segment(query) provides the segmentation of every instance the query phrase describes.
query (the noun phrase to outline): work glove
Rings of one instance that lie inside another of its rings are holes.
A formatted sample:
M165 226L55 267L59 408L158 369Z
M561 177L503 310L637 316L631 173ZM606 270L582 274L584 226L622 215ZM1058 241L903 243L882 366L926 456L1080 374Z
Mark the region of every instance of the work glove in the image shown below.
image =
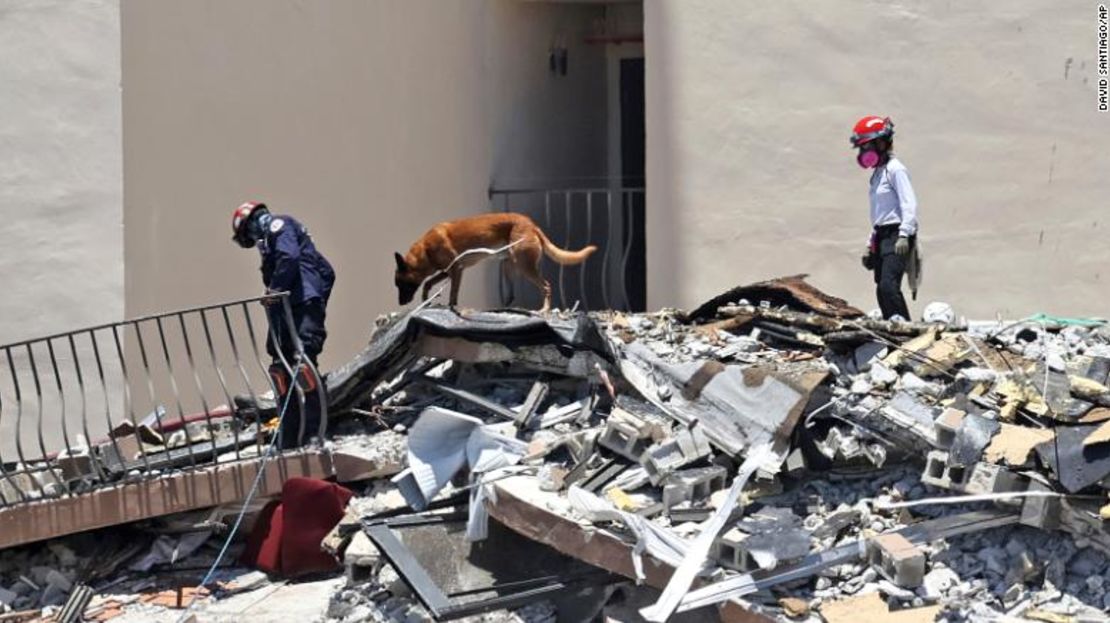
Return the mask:
M909 241L907 237L900 236L897 240L895 246L895 252L898 256L903 257L907 256L910 250L910 246Z

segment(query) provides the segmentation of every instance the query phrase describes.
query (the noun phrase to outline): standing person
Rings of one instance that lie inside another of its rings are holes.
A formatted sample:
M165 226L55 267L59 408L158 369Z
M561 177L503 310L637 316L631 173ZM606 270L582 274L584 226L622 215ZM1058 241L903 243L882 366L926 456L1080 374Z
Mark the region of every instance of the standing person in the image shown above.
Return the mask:
M872 230L867 252L862 258L864 267L874 272L878 303L884 319L900 318L907 321L911 319L907 304L901 290L903 277L909 269L911 273L911 287L916 295L919 264L916 247L918 225L917 216L917 202L906 166L893 154L894 123L889 119L877 116L865 116L857 122L850 140L852 145L858 149L857 161L862 168L874 170L871 176L869 193Z
M233 240L243 248L259 247L262 278L267 293L288 292L294 326L303 348L303 353L315 368L326 337L326 308L335 278L333 267L316 248L306 228L297 220L289 216L270 214L266 205L259 202L246 202L233 212ZM301 370L296 379L305 395L304 438L300 439L301 419L296 398L289 398L289 407L283 419L280 432L282 449L295 447L316 434L320 425L320 397L314 374ZM269 306L267 314L271 329L267 341L267 351L273 360L269 370L279 391L278 408L282 406L292 385L281 358L295 366L296 351L281 306Z

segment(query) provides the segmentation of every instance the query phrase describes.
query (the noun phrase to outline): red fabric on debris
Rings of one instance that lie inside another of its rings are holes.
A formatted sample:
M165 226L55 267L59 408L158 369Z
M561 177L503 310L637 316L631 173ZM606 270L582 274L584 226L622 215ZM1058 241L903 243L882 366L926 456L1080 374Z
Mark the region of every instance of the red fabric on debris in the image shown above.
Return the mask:
M252 566L267 573L288 577L296 577L310 573L336 570L338 563L334 557L322 551L320 545L325 536L343 517L346 505L353 494L350 490L336 484L316 479L298 477L289 479L283 486L281 501L268 504L263 510L248 540L247 546L240 560L242 564Z
M255 523L247 542L246 547L240 558L240 564L253 567L270 574L281 575L281 538L283 531L283 513L280 501L271 501L264 507Z

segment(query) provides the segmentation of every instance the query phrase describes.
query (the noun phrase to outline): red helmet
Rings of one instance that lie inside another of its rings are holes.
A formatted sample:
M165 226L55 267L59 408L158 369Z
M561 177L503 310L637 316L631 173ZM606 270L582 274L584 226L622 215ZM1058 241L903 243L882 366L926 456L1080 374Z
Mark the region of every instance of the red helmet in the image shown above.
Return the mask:
M894 132L894 125L889 117L882 117L871 115L862 118L856 122L851 136L850 141L853 146L858 147L878 138L887 138L893 136Z
M233 240L241 246L248 248L254 245L254 241L246 238L246 226L253 214L259 209L266 209L265 204L260 202L245 202L234 210L232 218Z

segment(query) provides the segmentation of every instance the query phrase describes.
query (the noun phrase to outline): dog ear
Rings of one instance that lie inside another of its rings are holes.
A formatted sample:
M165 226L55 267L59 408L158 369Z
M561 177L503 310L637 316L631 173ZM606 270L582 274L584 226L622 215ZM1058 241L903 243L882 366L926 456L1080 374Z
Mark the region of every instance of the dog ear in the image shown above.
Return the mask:
M407 267L404 260L403 256L399 253L394 252L394 255L398 271L399 270L405 270Z

